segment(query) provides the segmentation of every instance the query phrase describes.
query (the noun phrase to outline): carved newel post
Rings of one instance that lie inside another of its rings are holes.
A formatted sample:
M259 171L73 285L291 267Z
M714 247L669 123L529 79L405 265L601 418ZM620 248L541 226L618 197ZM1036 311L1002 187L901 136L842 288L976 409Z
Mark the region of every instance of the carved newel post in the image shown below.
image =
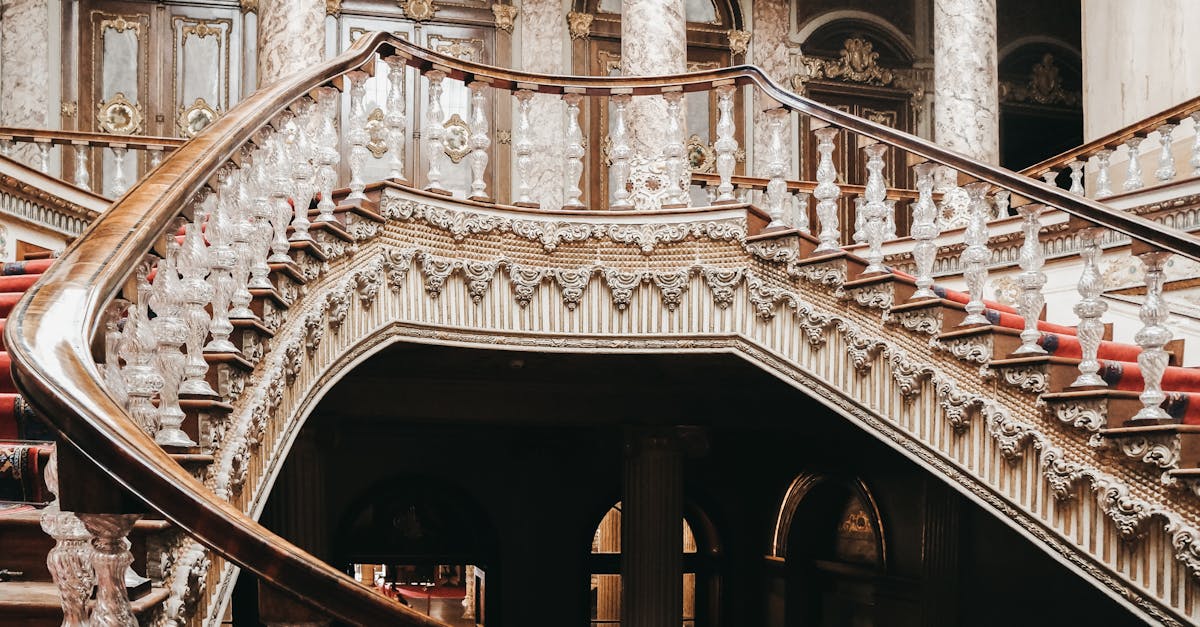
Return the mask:
M126 569L134 562L127 535L141 514L79 514L79 518L92 537L93 558L96 580L96 597L89 624L93 627L136 627L138 623L133 614L126 588Z
M96 583L92 563L91 535L74 513L61 511L57 502L53 502L44 509L40 521L42 530L55 540L55 545L48 554L46 563L50 574L59 591L64 615L62 627L84 627L88 625L86 604ZM57 471L57 453L54 453L46 469L45 480L50 492L57 495L59 490Z

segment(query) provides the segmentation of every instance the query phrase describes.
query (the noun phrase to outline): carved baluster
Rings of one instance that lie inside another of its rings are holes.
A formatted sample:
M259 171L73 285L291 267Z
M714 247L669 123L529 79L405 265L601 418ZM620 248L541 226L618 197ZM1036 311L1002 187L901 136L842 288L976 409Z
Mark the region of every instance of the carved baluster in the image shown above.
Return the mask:
M1082 169L1084 164L1081 160L1076 159L1069 162L1071 184L1069 190L1071 193L1082 196L1086 194L1082 181L1083 175Z
M1195 111L1190 116L1193 122L1194 139L1191 153L1190 164L1193 168L1193 176L1200 176L1200 111Z
M969 300L965 307L967 315L959 326L982 324L989 324L988 320L983 314L985 307L983 300L987 276L987 265L990 260L990 252L987 246L988 240L988 208L987 193L991 184L984 182L975 182L964 186L970 198L968 220L964 234L964 242L966 246L962 254L962 263L969 296Z
M97 627L134 627L138 624L131 607L126 588L126 571L133 561L127 536L140 514L78 514L79 518L88 532L92 535L92 560L95 571L96 585L96 598L88 624Z
M272 145L272 137L268 136L263 141L264 148L258 149L255 153L251 170L254 194L249 218L252 226L251 235L251 249L252 253L250 265L251 274L248 287L252 289L271 289L273 286L269 278L270 269L267 260L270 253L273 230L271 222L274 214L271 201L273 172Z
M1128 139L1125 144L1128 149L1127 177L1123 185L1124 191L1130 191L1141 189L1144 184L1142 180L1142 172L1140 164L1140 145L1144 138L1135 136Z
M208 335L211 319L207 309L213 299L214 289L206 279L210 272L209 250L204 241L204 223L213 212L216 203L215 194L203 191L193 210L193 220L186 228L183 245L178 258L178 266L182 276L181 290L184 301L183 317L187 328L186 345L186 363L184 369L185 378L178 389L180 394L204 396L216 396L215 392L206 380L208 365L203 355L204 341Z
M91 190L90 181L90 174L88 164L89 146L85 143L73 143L75 158L74 181L76 186L86 190Z
M390 56L384 59L388 67L389 90L387 100L388 111L385 115L384 122L388 130L387 137L389 156L390 177L397 181L406 181L404 174L404 149L406 141L405 84L407 64L405 58L398 56Z
M1158 167L1155 172L1155 177L1160 181L1165 182L1173 180L1177 173L1172 148L1173 141L1172 136L1173 132L1177 125L1174 123L1167 123L1160 126L1156 129L1159 135L1160 150Z
M937 220L937 208L933 200L934 173L939 166L931 161L914 166L918 196L917 202L912 206L912 225L910 230L912 238L916 241L913 251L916 274L915 284L917 288L911 299L935 298L936 294L930 289L933 284L932 273L937 247L934 241L940 232Z
M783 220L785 203L787 194L787 186L785 178L790 161L784 138L784 127L791 113L786 108L777 107L767 111L768 154L767 173L770 179L766 188L766 204L771 219L766 229L786 228L787 226Z
M735 154L738 148L738 143L735 138L735 123L733 117L734 97L737 87L732 84L725 84L717 87L719 117L716 128L717 139L714 145L716 156L715 166L720 178L720 183L717 189L718 195L714 203L733 203L737 200L732 193L734 189L731 178L734 170L736 161Z
M1166 397L1160 385L1170 356L1164 347L1174 336L1166 324L1170 312L1168 304L1163 297L1164 265L1171 253L1155 250L1138 255L1144 264L1146 293L1139 315L1144 326L1136 333L1134 339L1141 349L1137 359L1143 380L1143 392L1138 396L1144 407L1130 420L1170 420L1170 416L1160 407Z
M1044 297L1042 291L1047 279L1042 269L1044 262L1039 234L1040 230L1039 217L1046 206L1038 204L1029 203L1018 207L1017 211L1023 220L1022 227L1024 240L1020 253L1020 266L1022 271L1017 275L1017 283L1022 291L1018 301L1018 313L1024 318L1024 328L1020 335L1023 344L1013 352L1017 355L1045 354L1046 350L1037 343L1041 336L1038 327L1038 320L1044 305Z
M50 174L50 161L52 144L48 141L44 141L42 142L36 142L39 155L38 162L38 170L44 174Z
M1008 211L1010 206L1010 201L1011 197L1009 192L1004 190L999 190L994 193L992 199L996 209L994 214L996 219L1001 219L1009 217Z
M183 447L195 446L195 442L180 429L185 416L179 404L179 388L184 376L185 357L180 350L187 341L188 330L183 318L183 297L177 265L180 247L176 236L177 228L171 227L166 236L166 255L158 264L149 303L156 316L150 321L157 343L156 350L157 366L164 382L159 391L158 424L155 440L159 445Z
M0 156L9 157L10 159L15 148L15 140L11 139L0 140Z
M1110 171L1110 158L1113 150L1108 149L1102 149L1096 153L1097 169L1097 175L1095 181L1096 190L1094 194L1095 198L1104 198L1112 195Z
M349 128L347 138L350 144L349 167L350 175L348 200L366 200L364 192L365 186L362 176L362 170L368 157L366 121L366 113L364 107L365 85L368 75L361 71L351 71L346 74L350 85L350 108L347 121Z
M319 212L316 222L332 222L336 220L334 212L336 205L333 200L333 191L337 178L336 167L340 160L338 148L338 133L336 125L338 90L332 87L322 87L317 90L316 113L319 117L320 125L319 130L316 134L316 147L318 168L317 179L320 198L317 208Z
M580 180L583 170L582 158L585 153L583 143L582 130L579 123L580 103L583 97L581 93L566 93L563 97L566 107L565 156L565 178L564 207L577 209L585 206L581 200L582 190L580 186Z
M211 271L208 281L212 287L212 321L209 327L212 337L203 350L207 353L239 353L239 349L229 340L233 327L228 315L235 286L233 272L237 264L237 256L233 246L234 216L237 188L234 172L230 166L219 171L217 201L209 218L205 234L210 244L207 252Z
M129 398L124 379L120 362L123 343L127 341L126 336L121 330L121 326L124 322L124 317L130 305L128 301L118 298L112 301L106 306L105 317L105 357L103 375L106 386L110 394L123 408L128 406Z
M135 281L137 296L126 322L121 355L127 366L122 370L129 399L128 410L133 419L147 434L154 436L157 432L157 410L151 401L165 383L154 362L157 342L152 329L148 309L151 286L147 278L152 258L147 256L147 260L140 264L135 274Z
M127 154L127 148L123 145L111 145L110 148L114 158L112 193L115 197L121 196L130 188L125 169L125 162Z
M303 97L294 104L296 113L287 128L287 139L292 168L292 200L294 204L291 234L288 241L313 241L310 232L309 208L316 191L314 176L318 170L310 159L320 162L317 156L313 154L313 143L309 130L313 122L314 110L313 101Z
M1100 242L1105 232L1104 228L1092 227L1079 230L1080 250L1083 266L1077 287L1081 300L1073 306L1073 310L1079 319L1076 334L1080 344L1081 356L1079 367L1080 374L1071 385L1075 387L1107 387L1106 382L1097 374L1100 366L1097 356L1104 329L1101 318L1109 306L1101 297L1103 289L1103 279L1099 270Z
M530 196L532 189L532 155L533 149L531 116L531 103L534 93L526 88L516 92L515 96L518 102L516 135L514 149L516 155L517 177L517 199L514 204L523 207L536 207L539 205Z
M1057 187L1057 180L1058 172L1054 170L1048 170L1041 175L1045 183L1051 186Z
M59 591L63 613L62 627L85 627L89 625L86 605L95 586L95 574L92 563L91 535L74 513L61 511L57 501L46 506L40 517L40 524L43 531L55 540L55 545L47 555L46 563L52 579ZM52 494L58 495L57 455L55 451L46 467L45 480L47 487Z
M834 252L840 250L839 241L840 234L837 213L837 199L840 194L840 188L836 183L836 170L832 157L837 129L833 127L824 127L813 132L818 139L819 160L816 173L817 185L812 195L818 200L816 211L820 229L818 238L820 242L813 253Z
M445 153L444 140L445 132L442 99L443 81L446 75L442 70L432 70L426 73L429 88L427 109L423 137L428 166L427 183L424 189L439 193L449 193L442 185L442 170Z
M610 124L609 136L611 141L610 156L611 160L610 171L610 185L612 189L613 199L610 208L616 210L632 209L632 205L627 187L630 170L629 160L631 152L627 139L626 114L631 98L630 94L617 94L610 97L614 108Z
M801 232L810 234L809 211L810 195L805 192L798 192L790 196L792 214L790 222L791 226Z
M250 307L253 297L249 290L249 283L254 254L254 239L255 227L252 221L254 206L252 187L253 179L251 157L247 157L240 174L237 189L237 197L232 207L231 239L235 262L232 269L233 285L231 300L232 308L227 315L233 319L258 319Z
M852 234L852 241L858 244L866 242L866 233L865 229L866 221L866 210L864 206L865 198L860 195L853 198L854 212L854 230Z
M470 143L472 150L470 157L470 165L472 173L472 181L470 198L479 201L490 201L486 188L485 174L488 161L488 150L491 144L489 132L486 95L484 89L489 87L489 83L484 81L475 81L470 84L471 96L471 128Z
M897 235L895 215L897 199L885 199L885 232L884 237L885 241L896 239Z
M864 236L868 245L866 256L868 264L863 274L882 273L888 271L883 264L882 244L886 233L886 185L883 174L884 163L883 156L887 149L886 144L876 143L864 148L868 159L866 164L868 175L865 191L865 198L862 208L864 213L863 226Z
M153 169L160 165L163 155L163 149L161 148L153 147L148 149L149 164L149 168Z
M292 198L294 190L293 167L286 135L293 121L291 112L284 112L277 122L277 130L270 140L272 147L273 161L268 164L270 176L270 209L269 224L272 230L272 237L270 241L270 255L266 262L287 264L292 263L289 253L290 245L287 231L293 220Z
M663 97L666 102L666 130L665 135L666 143L663 149L663 156L666 161L666 171L667 177L673 187L672 193L663 196L665 206L687 206L689 199L688 191L690 183L690 177L684 156L685 149L684 140L685 129L681 126L681 103L683 95L682 88L672 91L664 91Z

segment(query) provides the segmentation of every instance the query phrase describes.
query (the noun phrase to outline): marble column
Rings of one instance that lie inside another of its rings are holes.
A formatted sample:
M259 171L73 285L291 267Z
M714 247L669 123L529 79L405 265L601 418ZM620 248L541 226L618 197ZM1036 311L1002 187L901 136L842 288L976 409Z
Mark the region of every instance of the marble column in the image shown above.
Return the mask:
M0 3L3 13L0 23L0 79L4 82L0 92L0 126L48 128L52 126L49 108L49 24L49 0L4 0ZM34 165L38 152L28 146L13 152L24 163Z
M934 72L935 94L934 110L935 140L939 145L991 164L999 163L999 120L996 15L996 0L934 0Z
M753 4L754 35L750 43L751 62L764 70L769 77L788 88L790 75L789 4L786 0L756 0ZM758 90L754 90L753 131L753 156L750 170L755 176L768 177L769 148L768 117L762 112L774 103ZM791 122L790 117L784 126L784 138L792 138Z
M676 74L686 72L686 21L684 0L622 0L621 74L629 76ZM653 209L673 200L653 191L665 189L666 177L662 175L656 185L644 190L647 171L656 172L661 169L661 155L667 139L665 119L667 114L667 107L663 97L635 97L629 106L627 116L628 142L631 149L630 167L633 190L632 200L637 209ZM686 113L682 113L681 120L686 120Z
M322 0L260 0L258 7L258 86L265 86L296 72L308 68L324 59L326 2Z
M622 625L626 627L660 627L679 623L682 614L683 488L683 458L680 443L671 435L637 432L629 437L624 470L624 492L622 502L622 542L621 569L624 597Z
M531 118L533 126L533 146L531 174L531 196L542 208L557 209L563 205L565 182L565 106L560 97L547 94L535 94L531 103ZM522 69L533 73L556 74L568 73L564 63L564 50L567 42L566 19L563 4L557 0L527 0L522 2L518 19L521 30L521 51Z

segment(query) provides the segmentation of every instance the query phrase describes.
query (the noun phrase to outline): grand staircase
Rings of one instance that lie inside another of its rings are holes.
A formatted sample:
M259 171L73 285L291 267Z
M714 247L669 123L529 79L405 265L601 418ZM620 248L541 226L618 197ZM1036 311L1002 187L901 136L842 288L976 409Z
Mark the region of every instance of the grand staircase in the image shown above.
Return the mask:
M5 349L15 379L0 381L0 499L0 542L1 554L0 611L31 624L58 624L64 614L90 624L218 624L240 568L249 569L293 606L265 622L278 625L330 617L357 624L439 624L358 584L255 523L294 436L326 390L361 358L394 342L578 352L731 352L804 391L962 491L1140 616L1167 625L1200 621L1200 371L1184 363L1163 300L1163 266L1172 255L1200 261L1200 242L1186 233L1013 172L995 168L786 92L748 66L671 77L583 78L520 74L445 57L378 33L329 63L260 91L175 152L120 199L58 259L12 265L0 280ZM760 90L780 105L770 115L772 177L762 182L761 203L735 197L733 100L739 88ZM690 207L679 105L683 93L712 91L720 109L711 205ZM1145 267L1136 342L1111 342L1098 258L1119 253L1120 237ZM539 206L532 102L561 96L566 117L566 207ZM1080 277L1072 324L1047 322L1042 222L1065 217ZM1012 206L1022 222L1016 306L984 299L990 256L989 223L1000 206ZM856 247L845 248L833 140L837 133L854 133L870 145ZM583 202L581 112L610 106L611 198ZM465 82L472 96L467 185L452 184L440 87L447 80ZM515 95L512 200L499 204L486 176L492 145L485 112ZM388 177L368 185L363 92L370 73L388 82ZM652 168L632 157L623 116L648 98L666 100L666 159ZM783 129L788 115L811 117L821 160L812 186L790 185L784 177L791 150ZM883 150L903 150L915 167L911 237L895 238L889 199L907 197L883 178ZM963 216L960 291L934 284L933 270L945 212ZM404 114L406 74L424 75L433 87L419 146L406 143L406 131L423 125ZM336 124L339 102L349 107L345 133ZM906 273L884 259L906 254ZM338 185L343 160L349 181Z

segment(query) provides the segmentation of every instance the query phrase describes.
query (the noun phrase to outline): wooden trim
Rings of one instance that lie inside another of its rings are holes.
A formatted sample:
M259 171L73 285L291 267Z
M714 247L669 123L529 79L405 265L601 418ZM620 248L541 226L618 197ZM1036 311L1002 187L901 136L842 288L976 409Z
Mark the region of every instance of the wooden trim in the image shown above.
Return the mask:
M84 144L97 147L111 147L141 149L155 149L172 150L183 145L186 140L177 138L133 135L121 135L65 130L53 130L29 128L0 127L0 141L47 143L63 145Z

